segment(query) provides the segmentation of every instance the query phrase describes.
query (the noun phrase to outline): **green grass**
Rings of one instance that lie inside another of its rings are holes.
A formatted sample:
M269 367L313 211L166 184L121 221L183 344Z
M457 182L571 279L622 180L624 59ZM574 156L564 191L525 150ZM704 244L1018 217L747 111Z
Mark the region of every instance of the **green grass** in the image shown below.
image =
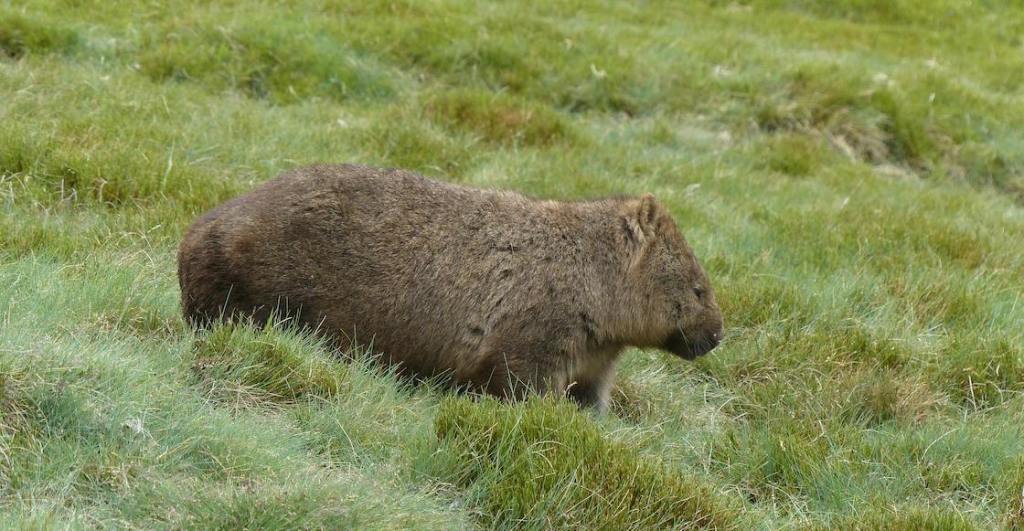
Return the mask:
M248 528L624 528L700 526L726 528L1024 528L1024 139L1024 11L1015 2L754 0L734 2L291 2L165 2L129 10L110 2L0 2L0 522L13 527ZM407 167L442 179L565 199L654 192L676 217L714 281L730 339L711 355L691 364L654 351L631 351L624 358L610 414L599 417L547 398L514 405L456 395L430 384L411 384L374 365L369 351L337 356L318 339L289 330L228 325L197 336L181 320L173 252L182 232L199 213L283 170L316 161Z
M611 528L731 528L738 524L737 504L720 495L699 476L665 468L652 458L642 458L626 445L608 441L594 424L576 413L572 404L538 400L511 406L490 399L476 405L464 400L453 400L441 405L436 422L441 448L435 459L442 467L454 469L452 483L468 490L471 505L481 506L487 527L579 528L599 525Z

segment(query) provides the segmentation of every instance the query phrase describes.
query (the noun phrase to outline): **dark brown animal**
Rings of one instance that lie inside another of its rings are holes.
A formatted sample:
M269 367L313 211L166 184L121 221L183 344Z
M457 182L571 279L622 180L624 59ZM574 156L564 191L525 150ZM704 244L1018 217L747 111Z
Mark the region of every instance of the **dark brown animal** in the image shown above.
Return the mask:
M435 181L407 171L376 169L352 165L321 165L292 170L203 215L189 229L179 249L179 276L185 318L194 326L203 327L220 318L251 317L260 324L277 311L331 338L369 340L387 361L418 376L448 374L458 383L501 396L520 396L527 390L567 393L581 404L605 408L617 358L625 346L658 347L690 360L713 349L723 336L722 319L708 278L670 216L652 196L575 202L534 200L512 192L476 189Z

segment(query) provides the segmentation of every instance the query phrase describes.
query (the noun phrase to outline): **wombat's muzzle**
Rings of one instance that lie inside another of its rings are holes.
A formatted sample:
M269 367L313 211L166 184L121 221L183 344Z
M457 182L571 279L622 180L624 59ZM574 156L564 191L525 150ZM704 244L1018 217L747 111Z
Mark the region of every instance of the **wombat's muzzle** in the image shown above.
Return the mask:
M706 354L715 348L721 341L723 333L720 329L713 332L704 334L699 337L688 337L680 331L673 332L666 341L663 348L668 351L688 360L692 360L698 357Z

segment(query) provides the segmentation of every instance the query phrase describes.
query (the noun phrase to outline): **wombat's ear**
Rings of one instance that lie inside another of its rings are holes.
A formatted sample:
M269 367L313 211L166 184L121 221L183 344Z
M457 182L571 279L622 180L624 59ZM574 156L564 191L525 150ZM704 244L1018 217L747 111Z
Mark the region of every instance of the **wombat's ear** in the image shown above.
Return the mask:
M656 231L656 224L660 211L660 206L654 196L649 193L642 195L638 216L638 222L641 229L649 236L653 236Z
M652 194L646 193L640 199L638 205L631 209L629 215L623 220L628 239L642 248L656 236L657 228L657 222L660 211L660 206Z

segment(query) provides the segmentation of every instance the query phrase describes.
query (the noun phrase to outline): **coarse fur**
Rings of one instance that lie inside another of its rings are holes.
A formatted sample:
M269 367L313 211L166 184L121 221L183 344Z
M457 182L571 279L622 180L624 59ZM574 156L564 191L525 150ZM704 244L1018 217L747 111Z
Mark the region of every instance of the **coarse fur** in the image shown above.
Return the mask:
M197 328L219 319L250 317L263 324L277 311L335 340L368 340L387 362L417 376L449 375L455 383L505 397L521 397L527 390L566 393L583 405L606 408L617 357L626 346L662 348L690 360L709 351L721 341L723 322L708 278L671 217L652 196L575 202L536 200L512 192L476 189L435 181L408 171L348 165L316 165L289 171L201 216L188 230L179 249L179 276L185 318Z

